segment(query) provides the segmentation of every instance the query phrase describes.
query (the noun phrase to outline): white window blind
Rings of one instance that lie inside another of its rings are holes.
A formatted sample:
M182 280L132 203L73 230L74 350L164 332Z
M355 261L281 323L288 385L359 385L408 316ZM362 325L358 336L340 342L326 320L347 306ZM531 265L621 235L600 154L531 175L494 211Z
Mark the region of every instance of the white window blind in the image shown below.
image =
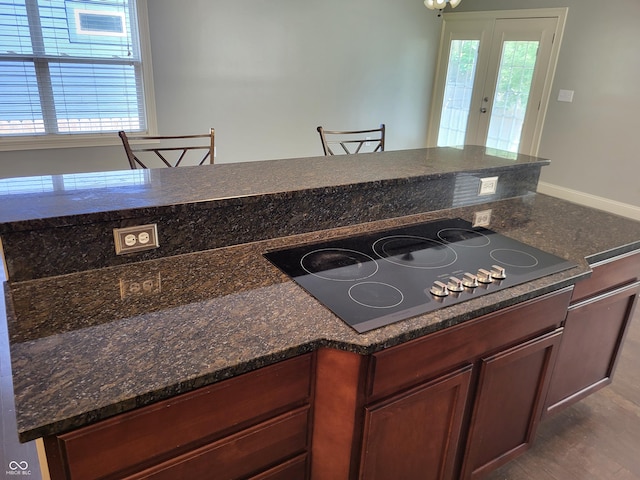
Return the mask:
M111 133L119 130L147 131L142 61L136 5L136 0L0 0L0 137Z

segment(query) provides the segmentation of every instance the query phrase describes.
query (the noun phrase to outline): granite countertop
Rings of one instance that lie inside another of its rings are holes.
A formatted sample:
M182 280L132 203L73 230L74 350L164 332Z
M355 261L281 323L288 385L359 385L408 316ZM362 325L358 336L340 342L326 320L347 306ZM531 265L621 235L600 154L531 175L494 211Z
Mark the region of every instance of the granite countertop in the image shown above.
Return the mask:
M427 148L335 157L319 157L221 164L192 167L45 176L0 180L0 232L8 281L19 282L127 264L328 229L521 196L535 190L541 169L549 160L474 146ZM157 224L159 247L128 255L115 255L114 229L148 224ZM499 177L494 194L478 196L480 179Z
M590 274L590 264L640 249L640 223L549 197L535 194L474 206L449 209L266 240L48 278L5 284L18 431L21 441L62 432L303 353L327 346L366 355L572 284ZM271 249L446 217L460 217L471 221L474 211L492 208L491 229L577 263L575 268L361 334L355 332L264 258L262 254ZM127 294L126 284L148 282L145 294Z
M458 148L428 148L370 153L360 155L299 158L212 165L174 169L133 170L19 178L0 181L0 198L4 207L0 212L0 233L25 229L56 227L79 223L87 223L132 217L148 214L148 208L156 210L194 203L245 203L268 195L285 194L301 191L323 191L348 188L358 184L372 184L414 181L441 176L462 171L489 171L497 169L548 165L550 160L475 146L465 146ZM21 193L29 194L28 205Z

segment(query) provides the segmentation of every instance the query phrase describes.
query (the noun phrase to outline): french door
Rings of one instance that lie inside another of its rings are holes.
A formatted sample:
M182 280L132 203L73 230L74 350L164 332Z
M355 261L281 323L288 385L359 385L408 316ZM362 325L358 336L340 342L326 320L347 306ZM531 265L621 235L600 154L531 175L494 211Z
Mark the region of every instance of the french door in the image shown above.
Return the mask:
M514 153L536 154L541 133L567 9L544 9L538 10L445 14L428 136L429 146L481 145Z

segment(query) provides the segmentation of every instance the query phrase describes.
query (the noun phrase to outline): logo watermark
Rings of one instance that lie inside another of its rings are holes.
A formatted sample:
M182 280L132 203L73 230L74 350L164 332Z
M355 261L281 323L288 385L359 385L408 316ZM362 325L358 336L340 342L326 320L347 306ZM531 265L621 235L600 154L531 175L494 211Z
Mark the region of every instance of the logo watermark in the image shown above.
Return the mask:
M6 476L31 476L31 470L29 469L29 465L27 461L19 461L11 460L8 465L8 470L6 470Z

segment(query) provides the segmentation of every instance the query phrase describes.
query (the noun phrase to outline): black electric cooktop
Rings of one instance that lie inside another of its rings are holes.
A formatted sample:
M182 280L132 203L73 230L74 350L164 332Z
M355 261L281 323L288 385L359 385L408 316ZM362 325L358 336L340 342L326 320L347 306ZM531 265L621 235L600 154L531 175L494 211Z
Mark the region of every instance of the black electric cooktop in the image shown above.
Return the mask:
M438 220L379 232L289 248L266 253L265 257L354 329L361 333L405 319L464 301L574 267L573 263L482 227L474 227L467 221L457 218Z

